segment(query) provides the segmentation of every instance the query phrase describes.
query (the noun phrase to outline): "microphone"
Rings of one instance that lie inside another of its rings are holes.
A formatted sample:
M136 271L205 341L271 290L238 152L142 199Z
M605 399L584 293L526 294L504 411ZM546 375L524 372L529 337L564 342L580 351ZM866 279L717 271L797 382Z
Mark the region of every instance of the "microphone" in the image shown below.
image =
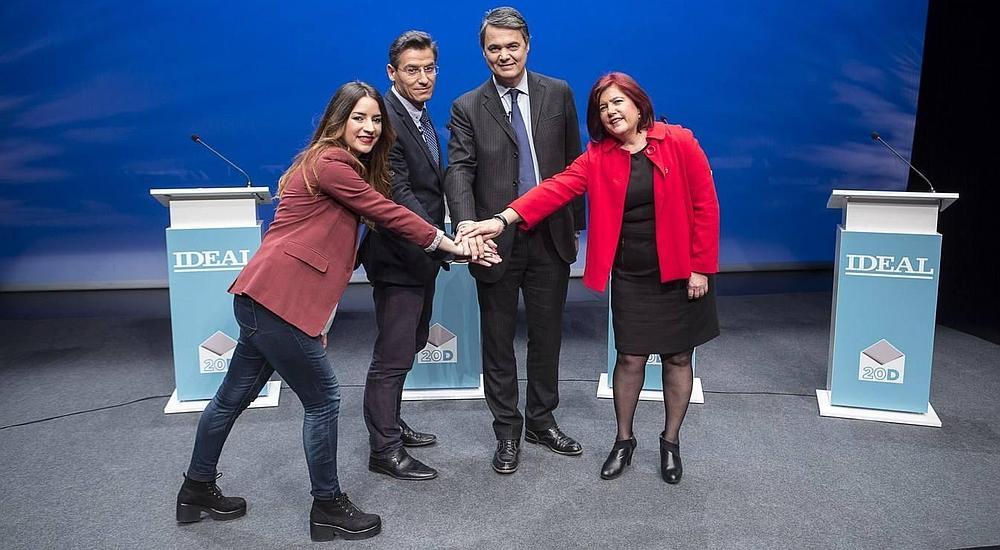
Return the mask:
M870 134L873 141L880 143L888 149L894 155L922 178L926 183L932 193L936 193L936 191L930 180L908 161L886 142L882 139L880 135L877 131L874 131Z
M220 153L203 141L201 139L197 134L192 134L190 137L191 140L205 147L215 155L220 158L239 172L247 178L247 187L252 187L251 177L242 169Z

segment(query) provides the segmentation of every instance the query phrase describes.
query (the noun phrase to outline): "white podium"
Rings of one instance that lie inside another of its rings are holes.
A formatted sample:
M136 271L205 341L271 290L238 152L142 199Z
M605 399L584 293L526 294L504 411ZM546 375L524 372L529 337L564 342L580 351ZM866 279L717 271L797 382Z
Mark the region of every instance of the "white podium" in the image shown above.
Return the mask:
M257 205L271 202L270 190L265 187L227 188L179 189L151 189L150 194L170 210L170 225L166 230L173 352L176 389L165 407L165 413L202 411L214 395L228 368L239 334L232 308L232 298L227 289L261 243L261 224L257 214ZM270 381L250 407L277 406L280 393L280 381Z
M941 246L941 235L937 233L937 215L959 197L953 193L931 193L834 190L827 207L843 209L843 220L838 229L828 367L827 388L816 392L821 416L827 416L941 427L941 422L929 401Z

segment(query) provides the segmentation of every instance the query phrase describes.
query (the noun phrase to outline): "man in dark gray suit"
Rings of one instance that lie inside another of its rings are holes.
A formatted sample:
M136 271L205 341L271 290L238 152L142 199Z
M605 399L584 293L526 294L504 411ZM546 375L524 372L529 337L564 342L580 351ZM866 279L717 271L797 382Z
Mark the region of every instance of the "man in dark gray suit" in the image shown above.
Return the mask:
M372 284L378 330L364 393L364 418L370 434L369 470L399 479L416 480L434 479L438 472L409 455L404 448L435 444L435 435L416 432L400 419L400 402L406 375L411 370L414 357L427 343L437 273L442 265L441 256L430 256L419 247L383 228L378 227L367 233L358 253ZM437 46L428 34L418 31L408 31L399 36L390 47L387 73L394 85L384 96L390 122L398 137L389 154L392 171L392 199L443 230L445 213L439 141L425 105L432 96L437 76Z
M570 265L576 258L575 231L583 228L583 201L556 212L531 232L511 228L495 240L503 262L489 269L470 264L470 272L476 279L481 315L484 383L487 402L494 417L493 426L498 442L492 465L498 473L513 473L518 467L522 429L527 442L542 444L558 454L579 455L582 451L579 444L560 430L552 413L558 404L558 368L561 338L561 319L566 296ZM579 125L572 93L566 82L525 70L530 38L525 20L516 9L506 7L489 10L481 24L480 43L492 77L482 85L458 98L452 105L448 150L449 164L445 180L447 200L460 238L465 224L492 215L545 178L560 172L581 153ZM524 297L528 326L526 403L524 417L519 413L517 371L513 346L519 290Z

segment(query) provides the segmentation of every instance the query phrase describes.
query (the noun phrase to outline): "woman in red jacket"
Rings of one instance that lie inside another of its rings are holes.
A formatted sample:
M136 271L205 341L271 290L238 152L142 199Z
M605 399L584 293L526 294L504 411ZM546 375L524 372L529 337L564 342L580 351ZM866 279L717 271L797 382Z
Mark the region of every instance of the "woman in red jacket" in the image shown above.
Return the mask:
M234 422L276 370L299 398L304 408L303 440L314 500L310 514L310 527L313 540L328 540L338 535L350 539L369 538L381 531L380 516L361 512L340 489L337 473L337 430L340 396L339 384L326 354L326 333L355 264L355 245L360 217L387 228L431 252L438 249L461 256L464 250L419 216L389 200L389 151L395 138L380 94L371 86L361 82L350 82L336 90L311 140L278 181L280 204L258 250L230 288L241 335L222 385L200 418L190 465L177 498L177 522L199 522L203 512L220 521L244 516L247 504L243 498L223 496L216 484L218 459ZM489 252L484 264L499 261Z
M661 473L667 483L679 483L683 471L679 453L679 433L692 390L693 375L691 364L693 349L719 335L712 275L718 271L719 209L709 164L694 135L684 127L655 122L650 98L632 78L622 73L611 73L598 79L589 96L587 119L591 141L586 151L563 172L539 184L491 219L479 222L471 236L493 237L515 222L529 228L569 201L587 192L589 199L588 241L584 285L603 293L610 274L612 311L617 357L612 381L617 425L616 441L600 473L604 480L618 477L629 463L637 443L632 432L633 416L644 380L645 365L649 354L659 353L663 363L663 390L666 414L664 432L660 435Z

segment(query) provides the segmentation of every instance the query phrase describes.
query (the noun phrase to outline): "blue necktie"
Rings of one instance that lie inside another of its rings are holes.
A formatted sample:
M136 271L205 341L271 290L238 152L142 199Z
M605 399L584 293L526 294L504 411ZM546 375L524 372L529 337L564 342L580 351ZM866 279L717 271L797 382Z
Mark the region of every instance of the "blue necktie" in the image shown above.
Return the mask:
M537 182L531 148L530 138L523 117L519 108L517 98L520 90L512 88L507 91L511 99L511 121L517 140L519 165L518 196L522 195L536 186Z
M436 164L440 163L439 155L440 153L436 135L427 110L424 108L420 120L423 138Z

